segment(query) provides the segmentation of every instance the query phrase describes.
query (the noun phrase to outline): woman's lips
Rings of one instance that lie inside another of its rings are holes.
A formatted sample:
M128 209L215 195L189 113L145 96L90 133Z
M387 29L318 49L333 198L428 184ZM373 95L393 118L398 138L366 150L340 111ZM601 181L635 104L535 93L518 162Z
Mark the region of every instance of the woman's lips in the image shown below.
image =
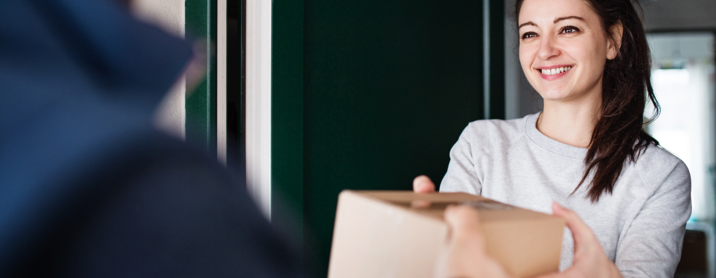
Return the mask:
M541 77L546 80L554 80L559 78L567 74L573 67L574 66L552 66L554 67L536 69Z

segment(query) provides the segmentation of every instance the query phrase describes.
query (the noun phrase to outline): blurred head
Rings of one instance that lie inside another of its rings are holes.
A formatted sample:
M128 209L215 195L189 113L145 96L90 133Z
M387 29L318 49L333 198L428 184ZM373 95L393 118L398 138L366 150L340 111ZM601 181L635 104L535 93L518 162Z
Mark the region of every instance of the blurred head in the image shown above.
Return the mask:
M595 172L591 182L588 197L595 203L604 192L610 193L627 159L635 161L640 153L653 143L659 143L643 131L643 116L647 97L655 108L654 119L659 113L659 106L654 95L650 81L651 59L642 22L631 0L517 0L515 5L520 37L520 60L525 74L533 87L545 98L544 102L588 98L599 101L599 119L592 134L590 145L585 159L586 169L578 189L591 171Z

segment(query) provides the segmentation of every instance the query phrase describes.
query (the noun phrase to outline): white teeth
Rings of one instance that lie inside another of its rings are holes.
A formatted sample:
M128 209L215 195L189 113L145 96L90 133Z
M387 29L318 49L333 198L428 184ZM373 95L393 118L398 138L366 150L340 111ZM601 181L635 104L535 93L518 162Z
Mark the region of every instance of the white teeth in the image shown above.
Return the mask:
M542 74L547 75L553 75L568 71L569 70L573 67L561 67L559 68L547 69L543 69L541 70Z

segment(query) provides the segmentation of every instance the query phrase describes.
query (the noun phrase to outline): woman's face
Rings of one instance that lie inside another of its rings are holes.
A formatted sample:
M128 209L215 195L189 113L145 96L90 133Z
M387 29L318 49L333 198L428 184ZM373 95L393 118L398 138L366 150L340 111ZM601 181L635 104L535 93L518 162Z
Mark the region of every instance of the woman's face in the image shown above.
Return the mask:
M520 39L519 56L522 68L529 82L546 101L569 101L583 99L598 99L601 95L601 85L604 67L607 59L612 59L616 56L618 48L613 47L611 42L604 33L598 16L585 0L525 0L518 16L518 22Z

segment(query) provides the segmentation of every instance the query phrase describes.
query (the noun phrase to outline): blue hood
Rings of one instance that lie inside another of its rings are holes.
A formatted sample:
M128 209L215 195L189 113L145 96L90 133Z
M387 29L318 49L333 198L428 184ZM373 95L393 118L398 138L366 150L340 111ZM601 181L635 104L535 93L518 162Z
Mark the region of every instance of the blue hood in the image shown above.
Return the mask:
M121 150L128 139L152 132L151 117L157 104L179 76L193 54L190 45L184 41L134 19L124 8L109 0L1 0L0 5L0 137L0 274L9 259L28 245L22 238L32 238L33 233L42 232L42 223L57 216L55 209L66 205L76 193L87 189L70 181L85 170L95 166L96 159Z

